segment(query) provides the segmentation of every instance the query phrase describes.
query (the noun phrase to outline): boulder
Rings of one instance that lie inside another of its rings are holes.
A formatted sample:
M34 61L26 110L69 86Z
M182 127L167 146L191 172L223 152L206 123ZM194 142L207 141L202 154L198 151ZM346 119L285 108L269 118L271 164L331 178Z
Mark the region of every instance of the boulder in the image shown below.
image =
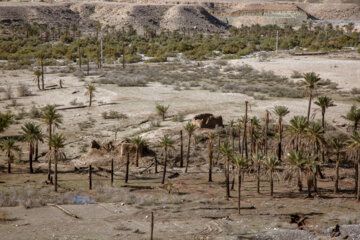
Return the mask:
M222 116L215 116L212 114L208 113L204 113L202 114L197 115L192 119L192 123L196 125L199 128L206 128L213 129L217 126L223 127L223 121Z

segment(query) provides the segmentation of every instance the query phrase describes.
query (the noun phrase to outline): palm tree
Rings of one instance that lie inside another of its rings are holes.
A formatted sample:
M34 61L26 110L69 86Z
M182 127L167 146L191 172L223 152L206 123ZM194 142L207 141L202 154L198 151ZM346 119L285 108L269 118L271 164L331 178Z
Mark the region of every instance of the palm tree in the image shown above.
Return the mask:
M263 159L263 156L261 154L257 153L255 153L252 157L253 164L256 169L257 175L257 193L260 193L260 179L261 167L261 163Z
M341 116L345 119L351 122L353 122L353 132L356 132L359 124L360 122L360 109L357 109L357 108L354 104L350 109L348 113L344 116Z
M136 167L140 166L139 165L139 152L142 148L146 146L147 144L146 140L141 137L142 136L138 136L134 138L131 141L132 144L135 145L136 149Z
M273 174L276 168L277 167L281 165L281 164L280 160L275 157L266 157L264 160L264 164L267 166L269 175L270 175L270 195L273 196Z
M350 109L350 110L345 116L341 116L345 119L351 122L353 122L353 134L356 133L360 120L360 109L358 109L354 104ZM357 160L354 161L355 177L355 192L359 191L358 190L358 183L359 169L359 165ZM356 152L355 155L356 155L355 158L358 159L359 159L359 152Z
M86 95L89 95L89 107L91 107L93 96L94 98L94 93L96 90L95 86L93 85L87 85L86 87L87 93L86 91Z
M44 60L46 57L44 53L45 52L40 52L38 55L39 63L40 61L41 73L42 89L43 90L45 89L44 84Z
M321 125L315 123L311 123L306 129L305 137L309 139L309 146L314 146L314 147L313 151L309 148L309 155L310 155L312 151L314 154L315 159L319 159L319 149L323 150L324 148L325 143L324 134L324 130ZM319 165L317 165L316 168L316 173L317 173L319 174L322 179L324 179L324 177L322 173ZM317 182L316 175L315 173L314 178L314 187L317 193Z
M289 165L295 168L295 171L297 175L297 183L299 192L303 191L302 190L301 174L306 158L304 152L300 151L295 151L295 150L289 153L288 154L288 161Z
M62 115L58 113L55 107L55 105L47 105L44 109L42 115L42 119L44 123L48 126L49 139L51 139L54 127L59 127L59 126L62 122ZM51 170L51 158L49 158L48 165L48 180L50 180ZM49 150L51 150L50 140L49 143Z
M236 167L238 171L238 214L240 214L240 209L241 191L241 177L242 170L248 166L248 159L245 158L240 155L236 155L232 158L233 160L233 162Z
M324 129L325 131L325 116L326 110L330 107L336 106L331 98L326 96L320 96L316 102L315 100L315 104L319 106L321 108L322 118L322 126Z
M311 73L305 73L303 77L304 77L304 79L303 83L306 85L307 91L309 95L309 101L308 108L307 119L309 122L311 108L311 104L313 96L313 91L315 90L319 83L321 79L318 75L313 72L309 72Z
M234 130L235 121L233 119L229 121L229 136L231 137L232 145L233 150L235 151L235 138L236 134Z
M297 151L299 150L299 146L301 149L302 141L301 143L301 138L305 135L306 131L307 128L309 124L307 120L304 116L294 116L290 121L290 127L289 125L288 131L290 134L291 138L291 142L295 142L295 146Z
M25 141L28 142L29 146L29 159L30 173L33 173L33 166L32 168L34 149L34 145L39 138L39 133L41 133L40 126L32 122L28 122L23 126L21 127L22 131L22 136Z
M14 115L9 111L5 113L1 113L0 111L0 133L2 132L10 126L13 122Z
M319 163L320 162L316 161L316 157L305 157L304 160L303 164L303 168L306 170L307 176L307 182L308 198L310 198L312 197L311 192L311 187L314 183L315 182L314 178L316 175L316 170Z
M34 74L35 75L38 87L39 90L41 90L40 85L40 78L42 74L42 73L39 69L35 71Z
M284 117L290 112L286 106L278 106L278 105L274 107L274 112L278 117L278 133L279 137L278 148L278 157L279 161L281 161L282 153L282 137L283 127L282 122Z
M360 133L356 132L354 132L348 142L348 147L354 151L355 153L356 151L357 160L354 161L357 161L357 167L359 166L360 160L359 156L360 146ZM355 183L355 187L357 187L357 188L355 192L358 200L360 201L360 180L358 168L355 168L357 176L355 176L355 181L358 181Z
M166 106L164 105L158 104L157 103L156 108L158 115L160 115L161 116L163 121L165 121L166 114L170 106L171 105Z
M229 170L230 160L232 159L233 155L233 151L229 143L230 142L225 141L221 146L220 151L224 156L226 159L225 168L225 172L226 190L226 194L227 198L230 198L230 181Z
M162 184L165 184L166 169L167 165L168 150L171 148L173 148L174 142L173 140L166 135L160 140L160 145L163 147L165 155L164 158L164 169L162 181Z
M236 124L236 126L235 126L238 132L238 148L240 154L241 152L241 131L243 127L243 121L240 119L239 119Z
M194 132L196 129L196 125L192 124L194 123L188 122L184 127L184 128L188 135L188 143L187 147L186 164L185 173L187 173L189 164L190 152L191 137Z
M54 160L54 189L56 193L57 191L57 166L58 160L62 160L65 159L65 154L61 150L65 145L65 138L63 135L56 133L54 134L53 134L49 140L49 145L51 146L51 150L48 154L50 155L47 157L55 159Z
M20 149L16 144L15 140L10 138L6 138L8 139L3 139L0 143L0 149L5 152L6 155L8 159L8 173L11 173L11 164L14 158L14 151L19 152L20 150Z
M344 147L346 146L344 142L341 140L337 138L333 139L331 139L330 144L335 151L336 155L336 176L335 180L334 193L338 193L339 189L339 172L340 156L343 151Z
M209 176L208 181L211 182L212 182L212 175L213 159L213 142L215 138L215 133L213 132L209 132L208 135L208 149L209 165Z

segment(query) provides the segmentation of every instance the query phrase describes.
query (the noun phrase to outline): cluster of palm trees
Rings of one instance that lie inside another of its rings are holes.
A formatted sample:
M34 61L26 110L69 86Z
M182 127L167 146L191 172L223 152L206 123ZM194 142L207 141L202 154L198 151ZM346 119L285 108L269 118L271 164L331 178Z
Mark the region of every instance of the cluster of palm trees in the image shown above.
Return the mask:
M54 105L47 105L42 111L41 119L43 123L47 126L48 132L48 142L49 150L46 157L48 158L48 180L51 181L51 161L53 158L55 163L54 165L55 191L57 191L57 161L63 159L65 155L61 150L65 144L65 138L62 134L54 133L55 128L58 128L62 122L62 115L58 113ZM32 121L28 121L21 128L21 136L22 140L28 143L29 149L29 171L31 174L34 173L33 166L33 157L36 162L38 160L39 152L39 144L44 142L45 136L42 130L41 126ZM14 158L14 154L21 150L13 138L5 138L0 143L0 147L5 153L8 159L8 173L11 173L11 164ZM7 113L7 120L5 126L11 124L13 116L9 113Z

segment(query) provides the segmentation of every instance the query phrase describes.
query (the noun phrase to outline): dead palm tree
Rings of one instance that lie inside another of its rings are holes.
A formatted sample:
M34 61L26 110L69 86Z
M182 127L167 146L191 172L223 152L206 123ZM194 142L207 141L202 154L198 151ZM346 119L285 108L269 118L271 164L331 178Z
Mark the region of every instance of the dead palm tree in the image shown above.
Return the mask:
M309 121L310 118L311 106L313 96L313 92L317 87L321 79L318 75L313 72L309 72L311 73L305 73L303 77L304 77L304 79L303 83L306 85L307 91L309 95L309 102L308 107L307 120Z
M212 182L212 175L213 159L213 142L216 136L214 132L209 132L208 135L208 149L209 165L209 174L208 181L211 182Z
M38 59L40 63L41 71L41 76L42 86L42 90L46 89L45 88L44 83L44 61L46 57L44 53L45 52L40 52L38 55Z
M166 170L167 165L168 151L169 149L173 148L174 142L173 140L166 135L160 140L160 145L163 147L164 151L164 169L163 173L162 184L165 184Z
M39 132L41 132L40 128L41 127L32 122L28 122L23 126L21 127L22 131L22 136L25 141L29 144L29 165L30 173L33 173L33 166L32 168L34 149L34 144L35 144L38 137Z
M252 159L253 165L256 170L257 176L257 193L260 193L260 184L261 178L260 180L261 168L261 164L263 160L263 156L261 154L257 153L256 153L252 155Z
M90 108L92 104L92 100L95 95L94 93L96 90L95 86L93 85L87 85L86 88L87 92L86 90L86 95L89 95L89 106Z
M237 155L236 155L232 158L233 162L233 163L236 167L238 171L238 214L240 214L240 210L241 192L241 185L242 173L243 169L247 167L248 165L248 159L247 159L243 157L239 154Z
M64 148L65 144L65 138L63 135L56 133L54 134L53 134L49 140L49 145L51 146L51 150L48 154L48 157L54 159L54 189L56 193L57 191L57 185L58 187L57 180L57 168L58 160L62 160L65 159L65 155L63 151L60 149Z
M229 165L230 167L230 162L233 156L233 151L228 141L225 141L221 146L220 151L226 159L225 166L225 174L226 190L226 194L227 198L230 198L230 180L229 169L230 171Z
M273 174L276 168L277 167L281 165L281 163L277 158L272 156L273 157L265 157L264 161L263 162L268 169L268 173L270 177L270 196L273 196Z
M34 74L36 78L38 89L41 90L40 83L40 78L42 74L42 73L39 69L35 71Z
M190 152L191 137L194 132L196 129L196 125L192 124L194 123L189 122L184 126L184 130L187 132L188 136L187 154L186 157L186 164L185 173L187 173L189 164Z
M335 138L336 139L331 139L330 144L335 151L336 155L336 176L335 180L334 193L338 193L339 189L339 174L340 156L342 152L343 154L343 151L346 145L341 139Z
M52 134L55 127L59 127L59 126L62 122L62 115L58 113L55 107L55 105L47 105L44 109L42 113L42 119L43 121L47 126L48 127L49 139L51 139ZM48 180L50 180L51 172L51 158L49 158L48 163ZM49 150L51 150L50 140L49 143Z
M166 106L164 105L158 104L157 103L156 108L158 115L160 115L162 117L162 121L165 121L166 114L170 106L171 105Z
M3 139L0 143L0 148L6 155L8 159L8 168L7 172L10 173L11 173L11 164L14 158L14 151L19 153L20 149L16 144L16 142L15 140L10 138L5 138L7 139Z
M357 159L354 161L357 161L357 166L359 166L360 162L359 154L360 148L360 135L358 132L354 132L350 139L348 141L348 148L352 149L355 153L356 152ZM356 176L355 180L357 181L355 184L355 186L359 189L356 189L356 197L359 202L360 200L360 177L358 176ZM355 174L359 174L359 170L358 172L357 170Z
M147 146L147 141L140 136L138 136L134 138L131 141L131 142L134 146L135 144L136 152L136 167L140 166L139 165L139 154L140 150L143 150L141 149Z
M278 148L278 157L279 161L281 161L282 153L282 139L283 127L282 122L284 117L290 112L286 106L275 106L273 111L278 117L278 133L279 137Z
M239 119L236 124L235 126L238 132L238 150L241 155L241 131L243 127L243 123L242 119Z

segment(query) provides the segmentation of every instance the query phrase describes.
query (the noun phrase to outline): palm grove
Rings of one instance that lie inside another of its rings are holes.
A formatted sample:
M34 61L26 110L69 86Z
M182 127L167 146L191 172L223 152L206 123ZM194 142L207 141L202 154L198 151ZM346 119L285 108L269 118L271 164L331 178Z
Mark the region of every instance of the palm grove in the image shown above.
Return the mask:
M218 167L223 170L226 189L225 196L229 199L234 188L234 182L238 183L238 210L240 214L241 187L246 175L249 177L254 176L257 182L257 192L261 193L260 182L265 180L269 182L270 196L276 195L276 180L282 180L295 181L299 192L303 192L303 183L305 177L307 197L312 197L313 192L321 193L316 179L325 177L322 171L323 166L330 167L335 174L333 192L338 194L341 190L339 170L341 166L352 164L354 171L354 186L353 191L357 199L360 200L359 167L360 155L360 134L358 130L360 119L360 109L353 105L345 116L340 116L350 123L351 133L330 137L325 133L329 127L326 121L326 114L335 104L331 98L326 96L319 96L315 98L316 89L320 87L321 78L316 73L305 73L303 83L308 96L308 110L304 116L293 116L287 124L283 120L292 110L285 106L275 106L271 109L265 111L263 119L248 115L249 102L245 102L245 113L237 120L231 120L225 129L218 127L214 130L210 130L204 137L207 142L207 146L203 151L207 151L209 171L209 185L213 180L212 167ZM42 109L41 116L42 124L38 124L32 121L26 122L21 128L21 139L26 143L28 150L29 173L36 173L32 165L39 157L39 144L47 144L49 150L45 156L48 162L48 180L54 184L54 190L58 190L58 176L57 166L58 162L67 159L64 150L66 138L61 134L56 133L56 129L63 123L63 118L54 105L48 105ZM180 166L185 168L185 173L189 171L189 167L198 160L190 158L190 150L197 128L193 123L189 122L182 127L187 136L186 160L185 167L183 161L183 140L181 131L180 143L166 135L159 139L159 145L163 152L164 159L155 159L155 173L157 173L157 164L162 162L163 168L162 184L166 184L166 170L169 159L169 151L177 151L175 146L180 145L181 157ZM3 137L0 146L7 159L8 173L11 174L11 165L15 158L17 152L22 151L14 137ZM149 147L148 141L140 136L136 136L129 142L137 149L133 163L134 167L141 167L139 161L141 149ZM13 122L14 116L10 111L0 114L0 131L4 132ZM155 108L162 120L166 120L169 107L157 104ZM312 110L314 103L321 110L321 119L313 119ZM91 86L87 86L87 92L90 96L89 108L91 105L91 97L95 88ZM126 171L126 182L128 181L129 169L129 155ZM215 158L215 151L219 153Z

